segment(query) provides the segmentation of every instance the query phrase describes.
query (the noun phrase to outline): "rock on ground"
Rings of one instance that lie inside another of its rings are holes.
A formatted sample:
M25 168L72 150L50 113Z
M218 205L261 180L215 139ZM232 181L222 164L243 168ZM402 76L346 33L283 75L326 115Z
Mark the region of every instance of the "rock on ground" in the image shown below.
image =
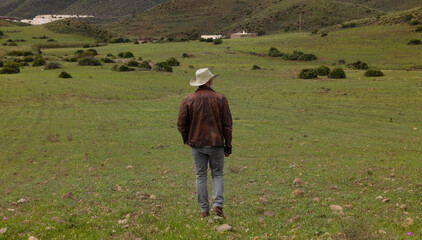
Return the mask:
M218 232L222 232L231 230L232 228L231 226L227 224L222 224L224 225L217 226L216 229Z

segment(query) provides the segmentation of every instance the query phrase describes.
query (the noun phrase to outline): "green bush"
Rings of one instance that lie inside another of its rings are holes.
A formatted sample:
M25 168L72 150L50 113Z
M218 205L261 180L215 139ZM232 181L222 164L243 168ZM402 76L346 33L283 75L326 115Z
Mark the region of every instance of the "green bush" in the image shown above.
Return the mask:
M285 60L290 60L294 61L299 59L298 58L301 56L297 54L285 54L281 57Z
M420 23L417 19L413 19L408 23L413 26L414 25L418 25Z
M101 61L104 63L113 63L115 62L111 59L107 57L106 58L102 58Z
M143 59L144 58L140 57L139 56L138 61L143 61Z
M1 60L0 62L0 67L3 67L4 65L4 64Z
M47 42L58 42L54 39L48 39Z
M68 73L64 71L60 73L58 77L61 78L72 78L72 76Z
M316 55L312 54L300 54L297 60L302 61L312 61L317 60L317 59Z
M347 66L351 67L355 69L367 69L369 68L368 64L359 60L353 63L348 64Z
M282 57L284 54L280 52L277 48L271 47L268 54L270 57Z
M60 68L60 64L55 62L51 62L49 63L45 66L44 67L43 69L46 70L56 69Z
M142 61L139 65L138 67L142 69L149 70L151 69L151 65L150 67L149 62L145 61Z
M419 27L414 30L416 32L422 32L422 27Z
M97 53L96 49L91 49L93 48L86 50L86 53L90 53L90 55L94 56L98 55L98 51Z
M14 51L10 51L6 54L9 56L24 56L23 52L15 50Z
M215 41L211 38L207 38L206 41L206 42L210 42L208 43Z
M218 45L223 43L223 40L221 39L214 39L213 42L214 45Z
M78 65L81 66L97 66L101 65L101 63L98 59L91 57L85 57L80 60L79 59Z
M89 44L83 44L82 48L83 47L84 48L88 48L92 46Z
M30 65L26 62L20 62L19 64L21 67L28 66Z
M371 69L370 69L366 71L364 75L366 77L376 77L385 76L383 72L379 70Z
M154 70L156 71L169 72L173 72L172 67L168 66L166 62L160 62L162 63L158 63L154 66Z
M23 56L30 56L34 54L30 51L25 51L24 53L23 51Z
M129 67L125 65L122 65L118 67L117 70L118 71L122 72L129 71L135 71L135 69L133 68L129 68Z
M346 75L342 68L334 68L330 73L328 76L330 78L346 78Z
M261 68L257 65L253 65L252 68L252 70L260 70Z
M131 42L131 41L130 39L126 39L119 37L120 38L115 38L110 41L110 43L114 44L118 43L122 43Z
M139 65L139 64L136 60L132 60L128 62L127 65L127 66L134 67L138 67Z
M80 55L84 53L86 51L82 50L78 50L73 53L76 55Z
M329 75L331 71L329 67L325 66L319 66L319 67L315 69L318 76L327 76Z
M67 57L69 58L65 58L64 61L71 62L76 62L77 60L77 58L75 57Z
M46 64L46 61L42 58L37 58L33 60L32 66L35 67L42 66Z
M302 69L299 75L299 78L304 79L314 79L318 77L317 73L315 69Z
M417 39L413 39L409 41L408 44L409 45L418 45L422 44L421 40Z
M134 56L132 52L128 51L126 52L120 52L118 55L118 57L125 58L133 58Z
M0 69L0 74L16 74L20 72L21 71L14 68L6 67L2 67L4 68Z
M173 57L166 60L168 66L179 66L180 64L180 62L175 58Z
M29 56L25 57L21 60L24 62L28 62L27 63L29 62L33 62L34 60L34 58Z

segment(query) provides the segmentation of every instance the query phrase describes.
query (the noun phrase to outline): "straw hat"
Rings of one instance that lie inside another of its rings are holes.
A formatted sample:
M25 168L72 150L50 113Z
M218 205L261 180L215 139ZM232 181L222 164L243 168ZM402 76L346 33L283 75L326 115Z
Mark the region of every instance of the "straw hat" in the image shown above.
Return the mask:
M210 72L208 68L201 68L196 71L196 75L190 80L190 85L193 86L199 86L203 85L212 80L216 77L218 76L218 74L214 75Z

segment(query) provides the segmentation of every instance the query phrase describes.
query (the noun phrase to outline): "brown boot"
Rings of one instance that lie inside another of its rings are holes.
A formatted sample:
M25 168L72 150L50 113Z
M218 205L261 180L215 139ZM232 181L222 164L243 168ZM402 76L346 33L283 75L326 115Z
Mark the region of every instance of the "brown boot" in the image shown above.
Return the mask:
M200 215L202 218L205 218L210 215L209 212L201 212Z
M223 209L220 207L214 207L212 211L213 213L214 214L220 217L223 217L224 219Z

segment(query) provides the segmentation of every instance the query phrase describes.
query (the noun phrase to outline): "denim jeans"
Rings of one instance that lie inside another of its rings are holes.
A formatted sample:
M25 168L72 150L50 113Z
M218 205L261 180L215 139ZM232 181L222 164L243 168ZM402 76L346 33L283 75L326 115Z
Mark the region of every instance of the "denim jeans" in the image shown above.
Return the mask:
M208 162L211 170L212 182L212 187L213 207L219 207L223 208L223 201L224 203L223 194L224 186L223 181L224 159L224 147L200 147L198 148L192 148L192 154L194 162L196 178L196 186L198 202L200 207L201 212L210 212L210 207L208 198L207 181L207 174Z

